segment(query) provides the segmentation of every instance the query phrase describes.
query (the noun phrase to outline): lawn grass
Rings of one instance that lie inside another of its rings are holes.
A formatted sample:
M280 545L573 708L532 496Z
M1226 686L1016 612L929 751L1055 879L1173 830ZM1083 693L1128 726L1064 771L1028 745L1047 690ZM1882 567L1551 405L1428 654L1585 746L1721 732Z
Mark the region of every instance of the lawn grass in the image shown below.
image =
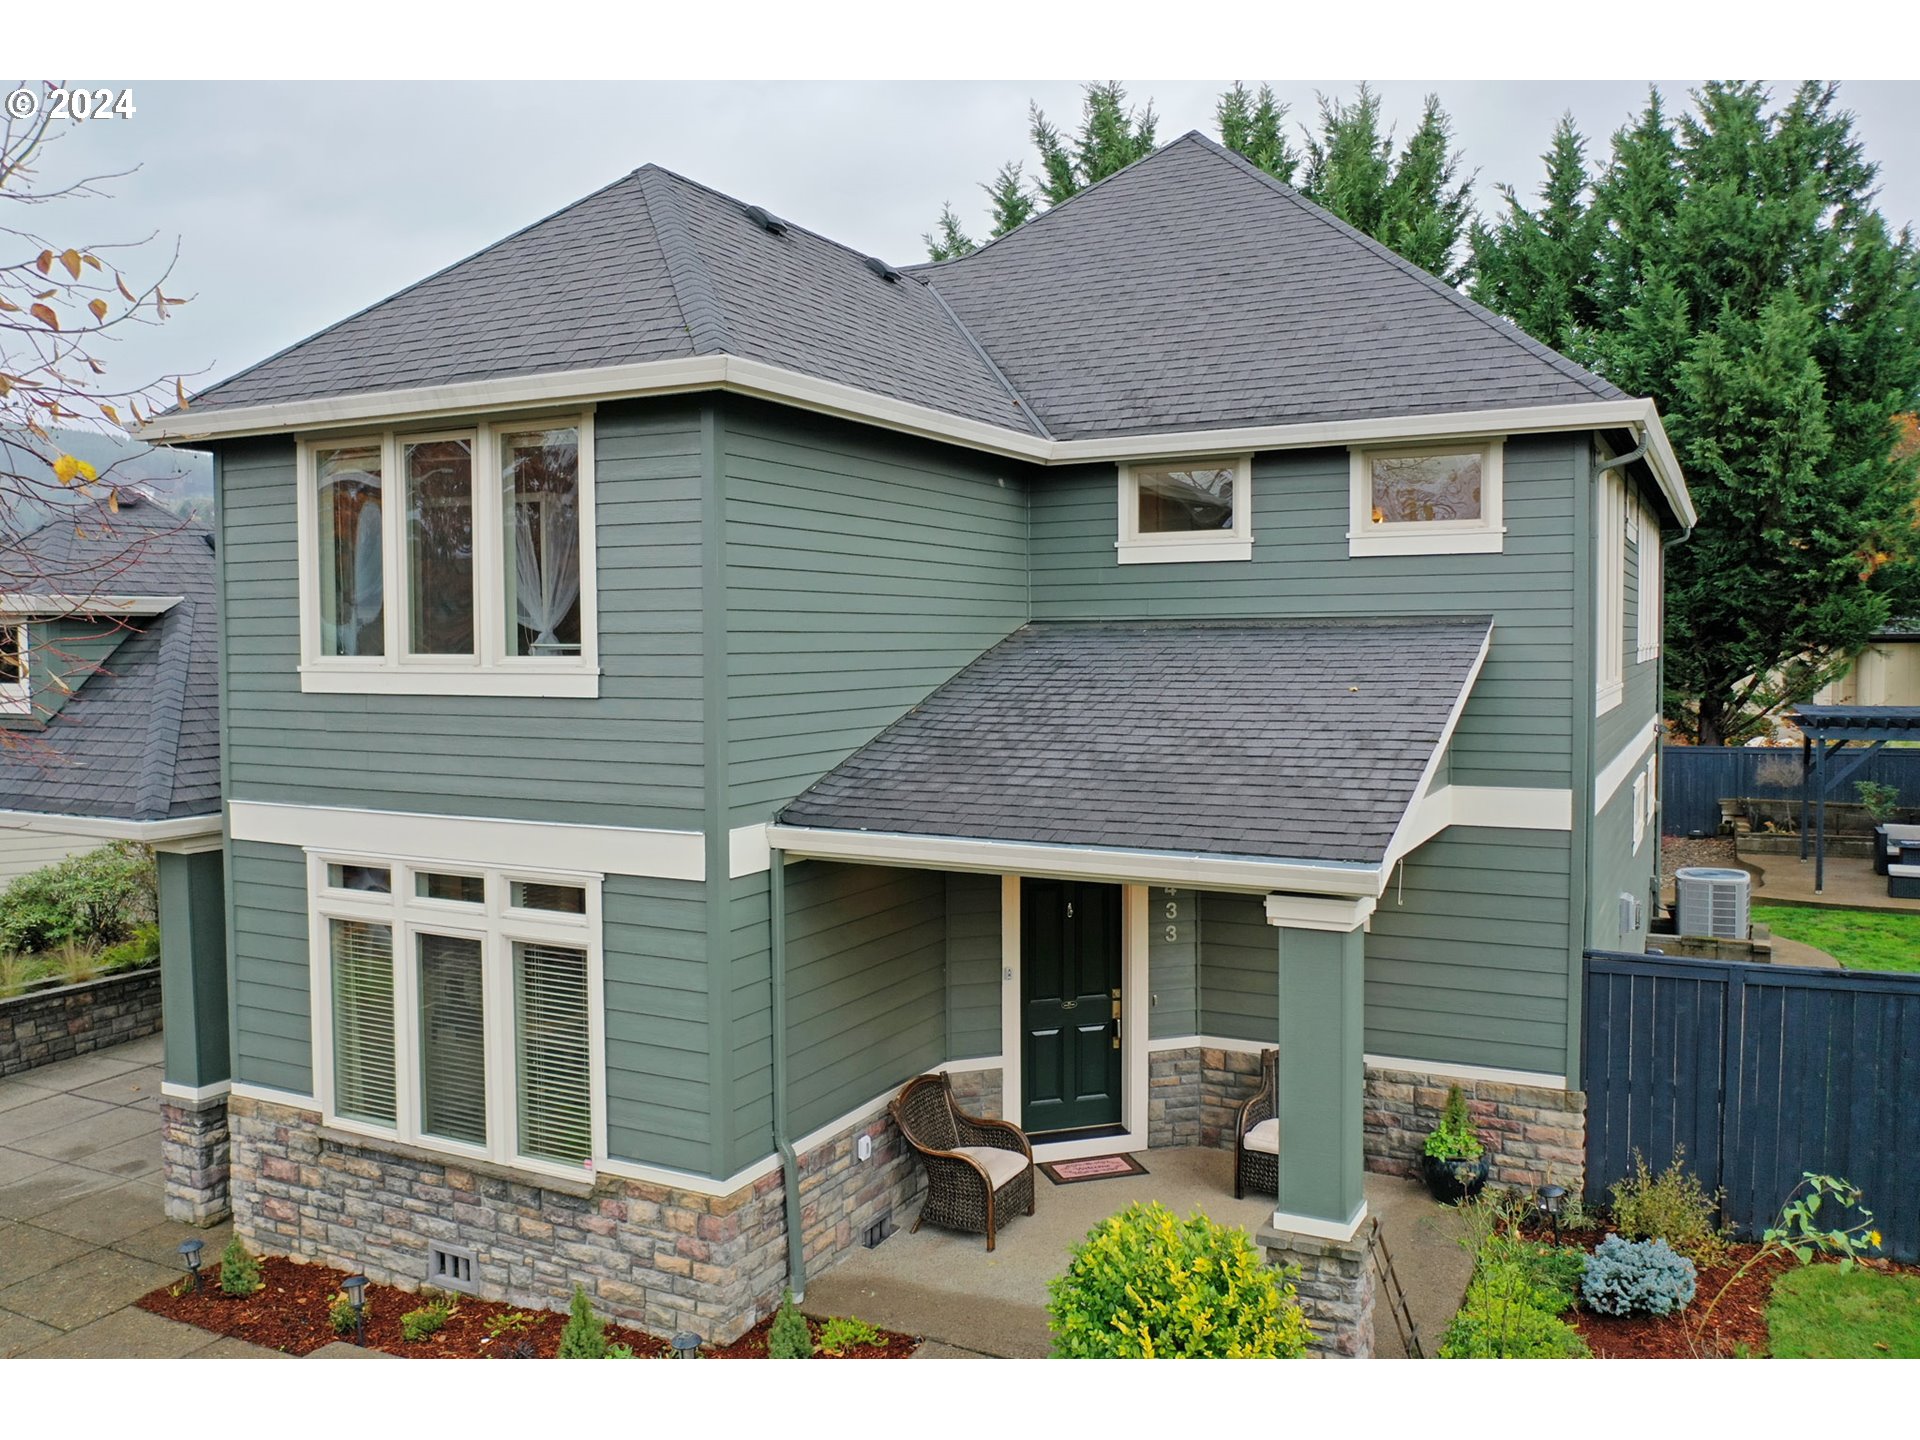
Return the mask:
M1813 946L1833 956L1845 969L1920 972L1920 912L1896 912L1767 904L1752 907L1752 920L1768 925L1778 935Z
M1858 1267L1844 1273L1838 1265L1815 1264L1786 1272L1775 1284L1767 1315L1772 1355L1782 1358L1920 1358L1920 1276L1885 1273Z

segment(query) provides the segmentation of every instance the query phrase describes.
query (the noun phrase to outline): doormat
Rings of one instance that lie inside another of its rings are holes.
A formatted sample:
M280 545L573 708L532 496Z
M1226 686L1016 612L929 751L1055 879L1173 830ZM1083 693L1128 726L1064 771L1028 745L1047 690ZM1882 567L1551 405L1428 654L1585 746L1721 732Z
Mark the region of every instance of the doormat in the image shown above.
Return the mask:
M1091 1181L1128 1175L1142 1175L1150 1173L1132 1154L1116 1154L1072 1160L1041 1163L1039 1167L1055 1185L1061 1185Z

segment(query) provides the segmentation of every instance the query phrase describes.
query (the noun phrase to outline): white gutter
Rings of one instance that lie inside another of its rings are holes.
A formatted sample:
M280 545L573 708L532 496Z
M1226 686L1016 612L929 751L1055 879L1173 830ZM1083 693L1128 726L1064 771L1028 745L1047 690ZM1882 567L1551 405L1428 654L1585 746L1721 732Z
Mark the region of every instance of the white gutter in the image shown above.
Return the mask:
M1350 897L1378 897L1386 885L1386 870L1375 865L1228 859L1200 853L1158 852L830 829L769 824L766 834L770 848L795 858L869 861L893 866L1003 874L1046 875L1120 883L1146 883L1256 893L1275 891Z
M58 618L77 614L110 618L123 616L146 618L164 614L184 601L182 596L134 595L102 595L82 596L47 593L15 593L0 594L0 618Z
M6 810L0 810L0 830L12 829L114 840L130 840L149 844L222 835L222 817L219 813L152 821L141 821Z
M248 436L351 427L709 390L748 395L1043 466L1166 458L1187 455L1625 427L1647 432L1652 467L1672 507L1689 528L1698 519L1653 401L1631 398L1414 416L1172 432L1086 440L1049 440L1026 431L967 418L757 361L720 354L201 412L182 410L153 418L137 434L151 443L183 444Z

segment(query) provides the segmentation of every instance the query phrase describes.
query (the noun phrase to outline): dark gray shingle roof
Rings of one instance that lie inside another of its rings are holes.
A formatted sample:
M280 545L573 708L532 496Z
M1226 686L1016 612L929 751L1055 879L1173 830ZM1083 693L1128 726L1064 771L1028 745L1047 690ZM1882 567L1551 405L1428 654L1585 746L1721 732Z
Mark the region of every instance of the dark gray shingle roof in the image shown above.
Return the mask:
M178 595L183 601L159 617L118 620L128 632L102 664L46 723L12 731L13 744L0 743L0 810L146 821L219 812L218 661L214 555L206 528L153 504L141 502L111 515L102 503L56 517L0 560L0 590L95 595Z
M883 280L861 254L792 224L776 236L754 222L743 203L651 165L200 394L194 408L212 410L703 355L736 355L1019 432L1069 438L1531 406L1619 397L1621 393L1302 199L1231 152L1193 132L970 256Z
M1379 863L1474 667L1492 622L1477 618L1375 621L1033 623L1018 630L785 807L780 821L794 826L1296 861Z

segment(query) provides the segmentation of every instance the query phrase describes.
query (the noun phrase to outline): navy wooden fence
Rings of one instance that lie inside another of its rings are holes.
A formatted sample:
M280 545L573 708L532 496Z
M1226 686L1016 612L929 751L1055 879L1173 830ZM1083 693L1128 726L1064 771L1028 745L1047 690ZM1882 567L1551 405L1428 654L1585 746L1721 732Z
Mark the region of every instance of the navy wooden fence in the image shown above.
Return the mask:
M1673 745L1663 748L1661 791L1663 833L1675 836L1718 833L1721 798L1799 799L1801 752L1798 747L1697 747ZM1858 798L1853 783L1868 780L1893 786L1903 806L1920 806L1920 749L1883 750L1868 759L1828 801L1853 802Z
M1841 1176L1860 1186L1891 1257L1920 1262L1920 975L1833 971L1590 951L1586 963L1583 1066L1588 1103L1586 1196L1604 1202L1609 1185L1629 1172L1635 1149L1658 1171L1684 1146L1686 1166L1711 1190L1724 1190L1725 1220L1750 1237L1766 1227L1805 1171Z

